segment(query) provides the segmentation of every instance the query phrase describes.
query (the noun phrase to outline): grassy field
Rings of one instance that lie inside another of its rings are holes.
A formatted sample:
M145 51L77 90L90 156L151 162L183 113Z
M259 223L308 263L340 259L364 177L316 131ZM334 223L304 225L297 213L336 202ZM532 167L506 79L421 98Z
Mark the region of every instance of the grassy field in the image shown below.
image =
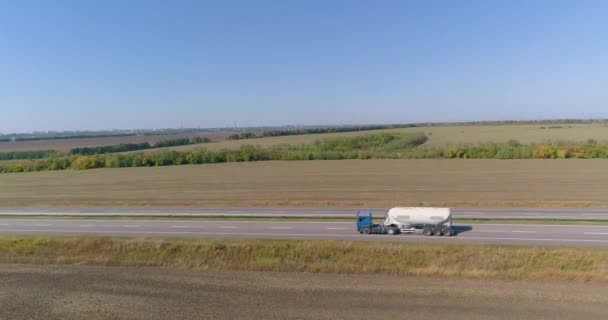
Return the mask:
M182 138L201 137L207 137L213 140L223 140L225 136L229 134L228 132L205 132L203 133L194 133L171 135L143 135L116 137L79 138L30 141L4 142L0 142L0 152L39 150L53 150L66 152L73 148L82 147L103 146L130 143L141 143L145 142L154 143L159 141Z
M608 127L604 124L560 124L561 128L549 129L550 125L539 124L537 125L496 125L419 127L399 129L393 129L342 133L320 134L276 137L230 141L221 141L209 144L182 146L170 148L174 150L189 150L202 147L211 150L234 149L246 144L258 145L262 147L267 147L280 144L309 144L321 139L344 137L353 137L367 134L390 133L419 133L424 132L430 138L424 146L437 147L443 147L451 145L488 143L492 142L499 143L514 139L524 144L563 141L582 143L590 139L594 139L599 142L608 142Z
M0 206L43 206L100 205L111 206L134 205L199 206L346 206L365 207L407 205L422 205L472 207L608 207L608 161L598 160L435 160L361 160L230 163L209 165L107 169L80 171L58 171L11 174L3 174L0 180Z
M159 267L200 270L304 272L323 273L380 274L416 276L520 280L551 280L608 282L608 250L602 249L524 247L508 246L436 245L384 243L380 246L376 243L363 243L331 241L251 240L188 240L166 239L125 239L86 237L68 238L12 237L0 237L0 263L63 264L115 266Z

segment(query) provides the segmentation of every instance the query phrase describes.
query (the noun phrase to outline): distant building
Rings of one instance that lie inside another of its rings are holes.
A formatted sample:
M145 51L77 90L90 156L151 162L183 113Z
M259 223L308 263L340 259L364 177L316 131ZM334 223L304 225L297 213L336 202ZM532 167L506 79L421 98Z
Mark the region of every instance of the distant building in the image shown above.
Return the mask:
M11 143L12 142L15 142L16 141L16 137L14 136L10 138Z

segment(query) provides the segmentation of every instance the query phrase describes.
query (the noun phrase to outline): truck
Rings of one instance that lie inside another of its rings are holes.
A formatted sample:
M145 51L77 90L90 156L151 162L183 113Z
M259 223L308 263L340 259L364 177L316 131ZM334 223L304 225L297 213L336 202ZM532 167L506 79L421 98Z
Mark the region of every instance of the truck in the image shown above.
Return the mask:
M387 234L391 235L402 234L422 234L426 236L450 236L454 235L452 227L452 219L451 210L447 208L409 207L397 207L389 210L385 215L382 224L373 224L373 215L371 211L358 211L357 216L356 225L357 231L363 234Z

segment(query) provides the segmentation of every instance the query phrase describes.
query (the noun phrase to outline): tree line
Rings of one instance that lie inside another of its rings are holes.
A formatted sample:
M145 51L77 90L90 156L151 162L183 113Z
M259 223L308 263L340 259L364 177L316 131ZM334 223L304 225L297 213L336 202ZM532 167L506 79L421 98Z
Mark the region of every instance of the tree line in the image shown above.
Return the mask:
M367 131L389 129L417 127L417 124L402 124L400 125L378 125L358 126L336 127L309 128L290 130L266 130L258 134L251 132L246 132L233 134L226 137L226 140L235 140L270 137L285 136L299 135L314 134L335 133L355 132L362 131Z
M91 155L111 153L124 152L166 147L186 145L192 144L207 143L211 141L208 137L195 137L193 138L182 138L159 141L153 144L147 142L135 144L131 143L105 146L89 147L84 147L74 148L70 150L69 154L74 155Z
M523 145L514 139L504 143L488 143L476 145L451 146L442 148L432 147L425 147L409 150L406 152L400 153L399 158L419 158L417 159L430 158L463 159L599 159L608 159L608 145L604 144L599 144L594 140L590 139L585 143L558 143L536 144Z
M324 127L312 128L265 130L260 133L248 132L236 133L226 137L227 140L237 140L257 138L283 136L314 134L331 133L352 132L404 128L427 127L456 126L482 126L505 125L523 125L544 124L553 125L548 127L550 129L564 128L558 124L608 124L608 119L551 119L549 120L514 120L492 121L447 122L433 122L402 124L372 125L335 127ZM548 129L543 126L539 129Z
M428 158L467 159L536 159L599 158L608 159L608 146L591 140L583 144L540 144L524 145L514 140L504 143L497 143L439 148L424 147L427 137L422 134L380 134L356 137L325 140L305 145L279 145L266 148L246 144L235 150L225 150L213 151L202 149L186 151L163 150L156 152L141 152L117 154L76 155L62 156L14 164L0 165L0 172L19 172L72 169L81 170L100 168L141 167L236 162L279 160L329 160L381 158L386 159Z
M319 141L306 145L280 145L268 148L246 145L236 150L229 150L211 151L204 149L187 151L164 150L157 152L142 152L115 154L73 155L54 157L31 162L6 165L0 166L0 172L22 172L71 169L82 170L98 168L138 167L231 162L239 162L277 160L329 160L352 159L367 159L399 149L416 147L426 142L426 136L422 134L382 134L348 138L344 138Z
M18 160L33 159L37 159L46 158L57 154L57 152L52 150L37 150L33 151L20 151L8 152L0 153L0 160Z
M147 142L134 144L132 143L104 146L90 147L82 147L72 148L67 155L92 155L101 154L122 152L142 150L165 147L205 143L212 142L208 137L195 137L190 139L188 138L172 139L159 141L153 144ZM67 154L52 150L32 150L28 151L0 152L0 161L5 160L32 160L53 157L64 156Z

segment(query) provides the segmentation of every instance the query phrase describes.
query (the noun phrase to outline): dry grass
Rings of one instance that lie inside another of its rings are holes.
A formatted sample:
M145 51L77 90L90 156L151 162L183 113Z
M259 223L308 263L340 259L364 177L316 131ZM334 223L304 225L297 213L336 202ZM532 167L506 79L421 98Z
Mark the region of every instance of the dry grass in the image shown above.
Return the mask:
M198 137L207 137L213 140L220 140L230 133L224 132L206 132L204 133L195 133L172 135L144 135L117 137L80 138L76 139L62 139L50 140L28 141L6 142L0 142L0 152L22 151L35 150L54 150L64 152L68 151L73 148L80 147L87 147L98 146L115 145L123 143L141 143L145 142L154 143L160 141L172 139Z
M477 126L451 126L421 127L342 133L318 134L263 138L234 141L222 141L209 144L174 147L175 150L189 150L202 147L210 150L235 149L244 144L251 144L266 147L282 144L306 144L323 139L341 137L350 137L382 132L401 133L417 133L424 132L430 138L424 146L441 147L449 145L486 143L494 142L499 143L514 139L526 144L548 142L552 141L585 142L589 139L594 139L600 142L608 142L608 126L601 124L563 124L561 129L540 129L544 126L546 128L550 125L499 125Z
M608 161L598 160L435 160L364 160L234 163L208 165L111 169L4 174L0 178L0 206L139 205L194 206L353 206L360 207L410 205L425 205L471 207L582 207L608 207Z
M386 243L361 243L330 241L246 240L192 240L81 238L64 238L6 237L0 239L0 263L103 265L101 266L147 266L201 270L267 271L333 273L358 273L470 278L522 280L528 279L541 280L569 280L591 282L608 282L608 250L600 249L493 246L438 245Z

